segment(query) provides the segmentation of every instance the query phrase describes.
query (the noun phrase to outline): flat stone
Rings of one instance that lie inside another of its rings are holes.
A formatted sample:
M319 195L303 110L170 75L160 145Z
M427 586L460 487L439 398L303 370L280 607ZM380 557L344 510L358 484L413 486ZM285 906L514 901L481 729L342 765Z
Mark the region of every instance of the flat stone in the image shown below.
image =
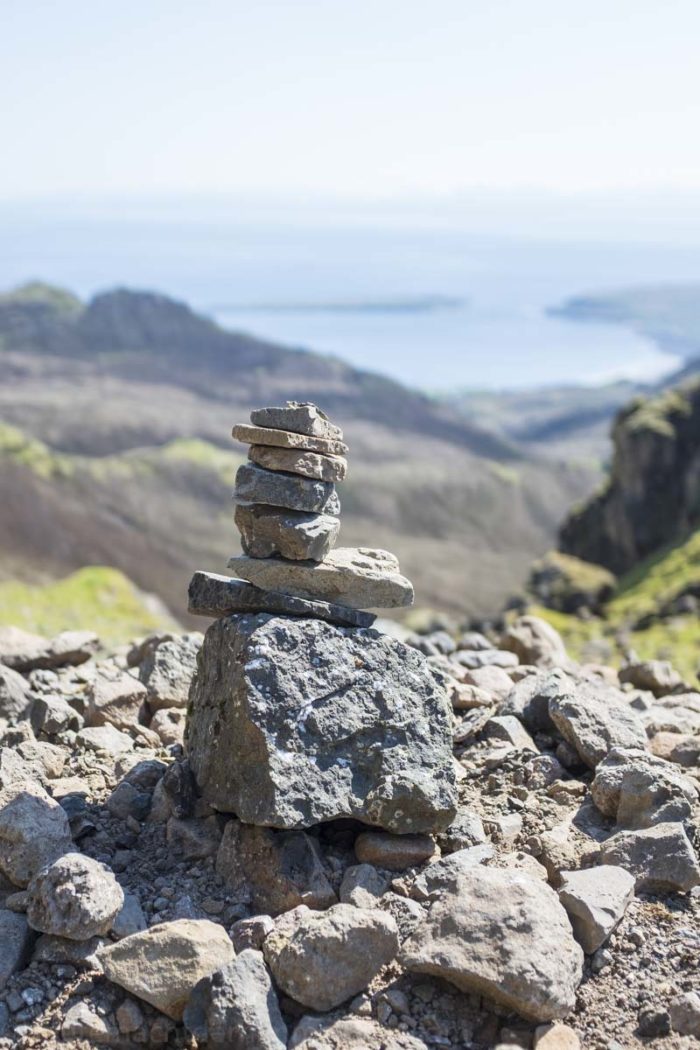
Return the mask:
M554 891L543 882L523 874L478 866L463 873L452 889L448 891L431 907L426 920L405 943L399 958L408 970L444 978L465 992L480 994L531 1020L549 1021L566 1016L575 1008L577 989L582 977L583 952L574 938L568 918Z
M356 839L354 845L355 855L359 861L389 870L398 871L421 864L432 857L436 849L434 840L429 835L395 835L385 832L362 832Z
M341 429L330 421L325 413L312 402L287 401L284 406L268 407L253 410L250 415L251 423L257 426L272 428L312 436L342 441L343 434Z
M536 616L527 615L520 617L511 624L500 638L500 647L516 654L520 663L545 668L566 667L570 662L563 640L559 634L550 624Z
M245 581L213 573L198 571L193 576L188 589L188 611L192 614L215 618L220 618L242 613L261 613L319 619L342 626L368 628L376 621L373 614L325 601L314 601L271 590L263 590Z
M83 941L94 936L107 934L111 929L113 921L123 906L124 894L110 869L92 858L78 853L68 853L37 873L28 887L27 919L32 928L43 933Z
M561 873L562 884L559 890L559 898L569 916L576 938L586 953L591 954L603 945L623 917L627 907L635 894L635 878L621 866L603 865L587 869Z
M109 724L99 726L83 728L76 736L76 744L90 750L99 751L103 750L113 755L120 754L133 748L134 742L132 738L125 733Z
M312 562L289 562L278 559L262 559L234 556L228 561L228 566L238 576L264 590L279 591L309 599L327 601L356 608L387 608L409 606L413 601L413 588L409 580L400 574L398 560L387 551L364 548L335 548L319 565Z
M348 446L340 440L313 436L296 433L287 430L243 424L236 424L232 430L232 436L237 440L245 444L254 445L262 445L294 449L302 449L329 455L338 455L343 456L349 451Z
M276 983L285 993L304 1006L323 1012L333 1009L363 990L383 967L393 959L399 948L398 928L393 917L376 909L367 910L339 903L325 912L313 912L303 906L285 914L263 944L263 951Z
M62 1039L73 1044L75 1040L86 1042L90 1045L116 1045L121 1041L119 1030L109 1017L102 1017L86 1000L74 1004L66 1011L61 1028Z
M321 561L335 545L340 529L340 519L329 514L315 514L265 506L261 504L248 505L238 504L235 509L234 518L241 535L241 545L245 554L251 557L264 558L276 555L293 560L306 560Z
M65 631L50 639L24 631L16 627L0 627L0 663L21 672L81 664L89 660L99 646L99 639L95 633L88 631Z
M400 833L438 832L450 824L457 806L451 743L451 712L447 696L425 658L419 652L377 632L335 627L318 620L241 616L218 620L207 631L191 693L185 741L187 753L202 796L218 810L236 813L245 823L295 829L347 816Z
M605 685L582 680L574 683L562 681L560 691L549 695L549 714L562 736L575 750L586 765L595 768L614 747L647 749L647 734L637 714L624 700L623 694Z
M221 926L208 920L181 919L155 925L144 931L133 934L112 945L99 949L98 960L108 979L177 1021L182 1020L185 1007L193 989L199 981L230 963L234 956L233 946L229 937Z
M252 903L254 910L274 916L303 904L313 909L322 910L337 902L337 898L325 874L320 854L314 840L301 831L281 832L268 828L243 824L238 821L230 821L226 826L216 859L216 872L223 878L233 897L239 901Z
M598 766L591 787L591 795L598 809L605 815L614 818L622 828L643 828L666 822L689 820L699 792L692 780L682 774L676 766L640 749L613 749Z
M289 1046L290 1050L374 1050L379 1047L383 1050L426 1050L427 1044L422 1040L402 1031L392 1030L379 1022L369 1018L350 1015L338 1017L334 1015L327 1017L308 1014L301 1019L295 1028Z
M146 688L149 707L153 712L165 708L179 707L183 709L186 705L191 683L195 670L197 656L202 640L201 632L191 632L177 637L167 637L150 647L139 667L139 678Z
M320 513L328 510L336 496L335 486L330 482L314 480L297 475L274 472L251 463L244 463L238 468L235 481L234 499L238 502L268 505L287 508L299 511Z
M635 877L637 892L659 893L674 892L688 892L700 883L700 867L694 850L681 824L675 822L662 824L646 829L619 832L606 841L601 848L600 859L602 864L622 866Z
M340 456L330 456L299 449L276 448L272 446L252 445L249 449L248 457L251 461L268 470L297 474L312 479L335 483L343 481L347 472L347 460Z
M39 870L74 847L67 815L61 806L55 801L37 784L21 782L9 786L0 791L0 870L15 886L26 887Z
M261 952L247 948L225 967L204 978L195 986L184 1013L184 1025L200 1044L211 1050L285 1050L287 1043L287 1029L281 1014L277 997L270 975Z
M16 972L24 967L28 962L35 936L30 929L25 916L3 908L0 912L0 991L3 990L9 978Z
M89 685L86 694L88 703L86 723L91 726L112 725L119 729L126 729L142 720L145 710L147 691L144 685L134 675L114 669L110 672L100 672Z

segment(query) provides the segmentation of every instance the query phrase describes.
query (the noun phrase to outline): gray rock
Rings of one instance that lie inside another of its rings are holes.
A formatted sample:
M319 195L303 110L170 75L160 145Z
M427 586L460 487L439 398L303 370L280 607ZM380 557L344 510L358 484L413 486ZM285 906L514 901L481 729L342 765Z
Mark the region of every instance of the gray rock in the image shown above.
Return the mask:
M133 893L125 892L123 904L113 921L111 931L112 936L118 940L144 930L147 928L147 922L138 899Z
M181 1020L190 994L199 981L233 961L234 953L230 939L222 927L208 920L180 919L175 921L158 924L98 950L98 961L108 979L177 1021Z
M252 616L220 619L208 629L191 695L186 737L187 752L202 795L218 810L234 812L245 822L284 828L301 828L345 816L401 833L437 831L449 825L455 813L456 794L451 746L451 713L446 695L423 656L391 638L369 631L336 628L320 621Z
M686 992L676 997L670 1004L669 1011L672 1030L681 1034L700 1038L700 995L695 992Z
M47 669L81 664L89 660L99 646L99 638L91 631L65 631L51 639L29 633L15 627L0 627L0 663L17 671L28 672L37 669Z
M453 892L463 874L476 866L484 864L494 856L494 848L489 844L485 843L459 850L430 864L414 881L411 887L411 896L420 902L434 901L447 892Z
M660 660L650 660L629 663L624 665L619 671L619 680L624 683L628 683L641 690L648 690L658 697L674 692L678 692L684 685L681 675L672 666L669 662Z
M512 680L503 668L493 665L487 665L465 670L463 677L463 681L491 695L493 701L502 701L510 692L512 688Z
M87 750L104 751L114 756L132 750L134 743L133 739L125 733L110 724L99 726L83 728L76 736L76 743Z
M100 862L78 853L68 853L37 873L28 887L27 919L32 928L40 932L79 941L83 941L94 936L107 934L111 930L113 921L124 904L124 895L111 870Z
M257 465L268 470L286 472L317 480L334 483L343 481L347 472L347 461L344 457L324 455L304 450L288 449L254 445L249 448L248 458Z
M399 932L399 939L401 943L425 920L427 912L425 907L418 902L410 898L404 897L392 891L388 891L381 896L376 905L380 909L391 915L396 922Z
M184 736L185 722L185 710L181 708L162 708L155 713L149 724L149 729L157 734L165 748L175 744L182 745Z
M650 827L660 823L689 820L698 795L697 789L692 781L671 764L642 750L615 748L598 766L590 789L593 800L602 813L616 820L621 827L635 829Z
M292 432L299 434L340 441L343 437L342 429L330 421L324 412L311 402L287 401L284 406L268 407L253 410L250 415L251 423L256 426Z
M234 898L243 902L250 902L256 911L276 915L303 904L311 908L324 909L335 903L337 898L325 874L319 851L314 840L301 831L279 832L272 829L230 821L226 826L216 860L216 871L224 879Z
M343 876L339 892L340 902L353 905L357 907L370 908L377 906L378 900L387 889L387 879L379 873L375 867L367 863L361 863L347 868Z
M174 852L192 860L216 856L222 840L222 830L219 818L212 816L204 818L179 818L171 815L167 823L166 836L169 844Z
M83 941L76 941L65 938L49 935L42 935L37 940L31 961L55 964L65 964L74 966L78 969L98 970L102 968L98 960L98 951L109 943L103 938L96 936Z
M451 657L452 661L468 669L473 670L484 667L499 667L503 669L508 669L517 666L518 662L517 656L513 653L505 650L487 649L488 650L460 651L453 653Z
M538 748L534 741L519 719L512 715L498 715L490 718L484 728L484 733L487 739L502 741L519 750L527 750L538 753Z
M625 703L623 695L616 690L602 684L582 680L572 684L563 682L560 692L549 697L549 714L562 736L576 751L583 762L594 769L614 747L647 749L647 736L643 725L634 710Z
M499 710L500 715L513 715L521 721L531 733L544 732L552 732L555 728L549 713L549 697L560 695L565 682L573 686L575 680L559 669L528 676L510 687Z
M335 484L294 475L274 472L248 462L241 465L236 472L234 498L238 503L260 504L286 508L298 511L319 513L328 512L336 493Z
M634 896L635 878L621 866L603 865L587 869L561 873L562 882L559 891L559 898L567 912L577 939L586 953L591 954L603 945L623 917L627 907Z
M20 756L15 748L5 747L0 747L0 791L14 784L29 781L43 781L43 770L40 774L31 764Z
M235 522L241 534L241 546L246 556L262 558L278 555L291 560L303 560L322 561L335 545L340 529L340 519L329 514L309 513L266 506L261 504L249 505L238 504L235 509Z
M681 824L677 823L665 823L646 829L619 832L606 841L601 848L600 859L603 864L618 865L630 872L635 878L637 892L686 892L700 884L700 867L692 846Z
M21 674L7 666L0 664L0 719L4 719L11 723L18 721L27 716L31 707L31 701L28 684Z
M366 910L339 903L323 913L313 912L302 906L284 915L264 942L263 951L278 986L296 1001L315 1010L325 1012L334 1008L364 989L384 965L392 960L399 948L398 929L393 917L378 910Z
M453 888L432 906L426 920L403 946L399 959L409 971L429 974L446 979L465 992L481 994L534 1021L548 1021L565 1016L574 1009L577 989L582 977L583 952L573 937L568 918L554 891L544 883L519 872L510 872L479 866L464 873Z
M146 688L149 706L154 712L163 708L186 707L192 679L196 668L197 654L203 641L200 632L193 632L177 638L164 640L149 651L139 667L139 678Z
M76 1040L81 1042L85 1041L90 1045L116 1045L121 1041L118 1028L110 1018L102 1016L86 1001L80 1001L68 1008L63 1019L61 1030L62 1039L70 1043Z
M35 935L31 931L24 915L5 909L0 909L0 992L4 988L9 978L16 972L24 967L29 959Z
M101 726L109 724L119 729L127 729L143 720L147 695L147 689L133 674L118 671L115 667L100 671L89 685L86 692L87 704L86 721L89 726Z
M38 871L55 860L73 847L68 818L62 807L56 802L37 784L22 782L8 786L0 791L0 870L15 886L26 887Z
M285 1050L287 1042L287 1030L280 1011L276 993L262 955L258 950L246 949L225 967L204 978L195 986L184 1013L184 1024L188 1031L211 1050Z
M338 439L300 434L283 429L243 424L236 424L232 430L232 436L237 440L245 444L254 445L264 445L284 448L303 449L329 455L345 455L348 451L348 446Z
M241 613L263 613L321 619L341 626L370 627L376 618L372 614L333 603L309 600L269 590L263 590L242 580L208 572L198 571L193 576L189 586L189 599L188 610L191 614L219 618Z
M563 640L559 634L550 624L536 616L527 615L520 617L511 624L500 638L500 647L515 653L520 663L545 668L566 667L570 662Z
M262 589L290 593L305 598L347 605L353 608L398 607L411 605L413 601L413 589L410 581L400 574L398 560L386 551L363 548L337 548L329 553L323 562L291 562L273 558L263 559L233 556L227 565L235 574Z
M389 1029L383 1024L370 1018L347 1016L326 1018L308 1014L297 1024L289 1044L290 1050L376 1050L428 1050L427 1044L414 1036L402 1031Z
M129 817L139 821L145 820L151 808L152 795L148 792L141 790L135 785L126 781L121 781L105 802L106 807L112 815L124 821Z
M78 731L84 726L84 719L69 703L59 696L39 696L34 699L31 709L30 718L35 734L52 737L67 731Z
M444 832L439 836L438 841L441 847L449 852L454 852L468 847L485 843L487 838L481 817L473 810L466 808L460 808L454 820Z
M260 950L266 938L274 928L274 921L270 915L262 914L238 920L231 927L230 934L234 949L237 955L247 949Z

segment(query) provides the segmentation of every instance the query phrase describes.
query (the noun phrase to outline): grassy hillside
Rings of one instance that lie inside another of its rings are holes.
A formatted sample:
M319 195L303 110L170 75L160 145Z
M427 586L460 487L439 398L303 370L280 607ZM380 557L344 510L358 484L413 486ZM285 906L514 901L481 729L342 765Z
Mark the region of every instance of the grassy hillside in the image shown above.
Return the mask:
M125 575L114 568L91 566L75 572L68 577L51 583L35 585L8 581L0 583L0 625L14 625L35 633L50 636L66 629L93 629L106 645L116 645L156 630L179 630L179 626L158 601L138 591Z

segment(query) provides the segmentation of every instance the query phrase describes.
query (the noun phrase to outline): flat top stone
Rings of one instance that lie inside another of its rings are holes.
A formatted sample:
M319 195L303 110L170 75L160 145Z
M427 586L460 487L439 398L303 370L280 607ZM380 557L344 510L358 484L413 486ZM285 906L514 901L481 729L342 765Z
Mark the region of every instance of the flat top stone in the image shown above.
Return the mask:
M232 430L232 436L243 443L254 445L265 445L286 448L304 449L325 454L343 456L349 451L348 446L340 440L333 438L328 438L296 433L288 430L244 424L235 424Z
M309 561L288 562L278 558L251 558L244 556L233 556L227 565L238 576L264 590L274 590L314 600L325 600L355 608L398 607L411 605L413 601L413 588L409 580L400 574L398 560L388 551L365 548L335 548L320 564Z
M344 480L347 472L347 458L335 455L327 455L302 449L293 449L251 444L247 458L268 470L292 473L318 480L336 482Z
M253 410L250 415L251 423L258 426L289 431L310 436L342 440L343 434L341 429L330 421L325 413L314 404L310 402L287 401L283 407L267 407Z

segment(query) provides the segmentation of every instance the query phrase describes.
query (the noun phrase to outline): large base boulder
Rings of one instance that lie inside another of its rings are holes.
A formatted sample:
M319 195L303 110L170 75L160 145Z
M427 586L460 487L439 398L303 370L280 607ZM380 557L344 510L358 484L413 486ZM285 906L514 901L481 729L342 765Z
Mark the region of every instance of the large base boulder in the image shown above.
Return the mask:
M246 823L293 830L337 818L350 817L400 833L443 831L456 813L456 793L451 748L451 717L447 695L421 653L375 631L335 627L320 620L259 616L231 616L218 621L207 630L191 691L185 740L190 763L203 797L216 809L237 814Z

